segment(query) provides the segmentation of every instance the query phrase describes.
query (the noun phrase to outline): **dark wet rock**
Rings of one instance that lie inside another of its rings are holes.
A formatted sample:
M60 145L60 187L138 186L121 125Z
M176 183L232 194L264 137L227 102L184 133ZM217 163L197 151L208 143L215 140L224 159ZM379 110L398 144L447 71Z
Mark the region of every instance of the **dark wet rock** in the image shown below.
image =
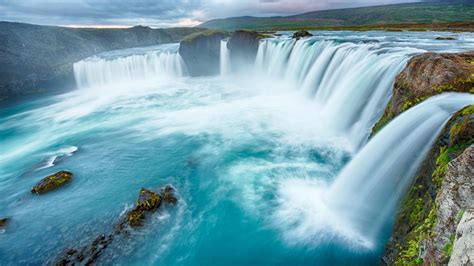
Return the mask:
M313 36L312 34L305 30L301 30L296 32L295 32L292 37L294 39L300 40L298 39L303 38Z
M234 68L233 70L239 71L238 67L239 68L248 69L248 66L254 62L257 54L260 39L266 36L258 33L258 32L246 30L237 30L232 34L227 43L227 47L228 47L232 64Z
M0 218L0 230L4 229L4 227L5 229L9 220L8 218Z
M456 38L454 37L436 37L435 40L456 40Z
M190 75L193 76L206 76L219 74L220 66L220 42L229 36L228 32L216 30L209 30L189 35L180 42L179 53L183 59Z
M168 185L160 191L162 197L165 203L171 204L175 204L177 203L177 199L175 195L175 191L174 188L169 185Z
M71 172L65 171L61 171L52 175L45 177L34 186L31 191L33 193L39 194L43 194L58 188L62 186L71 181L73 175Z
M107 247L113 240L113 235L108 236L101 234L96 238L95 238L91 245L85 248L80 251L75 249L69 249L65 250L58 260L53 264L58 266L73 265L79 264L80 265L93 265L99 257Z
M113 241L116 236L130 236L130 230L144 225L145 220L147 215L159 209L163 200L165 203L174 204L177 202L174 192L175 191L173 187L168 185L160 190L161 196L159 194L148 189L142 188L140 192L134 208L126 213L114 227L113 231L109 235L101 234L89 245L79 250L75 249L67 249L61 254L55 263L55 265L74 265L78 264L83 265L89 265L94 264L99 257L104 251Z

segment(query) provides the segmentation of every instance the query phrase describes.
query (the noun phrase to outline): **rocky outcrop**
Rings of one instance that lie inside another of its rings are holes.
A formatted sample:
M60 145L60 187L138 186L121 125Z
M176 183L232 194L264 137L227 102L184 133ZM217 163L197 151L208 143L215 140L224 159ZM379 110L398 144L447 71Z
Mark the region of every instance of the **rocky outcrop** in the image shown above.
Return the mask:
M197 28L186 28L152 29L148 27L139 26L125 29L83 29L35 25L20 23L0 22L0 81L0 99L15 96L44 91L50 91L57 88L74 87L74 79L72 67L73 63L82 59L105 51L142 46L156 45L162 43L179 42L184 36L204 30Z
M293 32L292 38L295 39L299 40L301 38L309 37L313 36L312 34L305 30L302 30L298 31L294 33Z
M73 173L66 171L61 171L46 177L41 180L32 188L31 192L34 193L39 194L43 194L51 191L63 186L72 180Z
M451 54L426 53L415 56L410 60L405 68L396 78L392 97L385 111L383 116L373 128L373 133L375 133L396 116L409 108L431 96L444 92L450 91L463 92L474 92L474 52L465 53Z
M126 213L114 227L114 230L109 235L101 234L94 239L91 244L81 249L70 248L61 253L53 265L93 265L96 261L105 250L113 241L117 236L130 236L130 228L137 228L143 225L147 215L149 215L158 210L161 206L162 201L168 204L176 204L177 200L175 193L174 188L168 185L160 190L161 195L148 189L142 188L140 192L134 208Z
M424 257L425 262L435 264L441 262L446 263L451 253L452 247L456 232L456 228L464 210L469 209L474 209L474 144L468 148L459 156L448 164L448 169L439 192L436 198L436 215L437 221L432 230L432 237L426 240L426 247Z
M265 36L258 33L254 31L242 30L237 30L232 34L227 43L227 46L230 52L230 56L233 67L234 65L234 70L239 71L239 68L244 69L248 69L249 64L254 64L257 53L259 44L259 40Z
M474 210L465 211L462 219L457 227L454 245L450 260L448 266L468 265L474 265Z
M137 200L135 208L127 213L126 217L126 222L131 226L140 226L145 218L145 214L153 211L159 208L161 204L162 198L161 196L154 192L144 188L142 188L140 192L138 200Z
M386 264L393 265L409 265L422 264L432 265L447 264L453 250L456 228L464 210L472 208L473 200L473 153L474 135L472 134L474 125L474 104L455 113L442 131L416 175L413 183L403 200L397 213L391 237L386 245L382 261ZM416 56L410 60L406 67L396 79L392 98L384 114L372 132L375 133L397 115L414 105L429 97L446 91L473 92L474 71L472 57L474 52L459 54L438 54L428 53Z
M229 36L228 32L212 30L205 31L189 35L180 42L179 52L181 56L186 64L188 71L191 76L200 76L215 75L219 73L220 67L220 42Z

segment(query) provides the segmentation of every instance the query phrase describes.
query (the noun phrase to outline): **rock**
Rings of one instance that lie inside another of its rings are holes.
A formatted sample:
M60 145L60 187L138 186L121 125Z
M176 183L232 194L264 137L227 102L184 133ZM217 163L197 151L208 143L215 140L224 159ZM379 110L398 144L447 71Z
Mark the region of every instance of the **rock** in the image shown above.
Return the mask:
M430 97L441 93L450 91L461 92L470 92L474 86L474 51L463 53L436 53L428 52L412 57L401 73L396 77L392 97L384 112L384 115L374 127L371 134L373 135L392 119L404 111L422 101Z
M5 229L7 225L9 219L7 218L0 218L0 230Z
M454 37L436 37L435 40L456 40L456 38Z
M145 213L153 211L159 208L162 200L160 195L148 189L142 188L138 197L135 208L126 214L126 222L131 226L138 226L142 225L142 221L145 219Z
M168 185L160 191L162 197L164 201L165 202L169 204L175 204L177 203L177 199L174 192L175 191L174 188L169 185Z
M191 76L206 76L219 74L220 68L220 41L228 37L228 33L224 31L210 30L193 34L192 34L183 39L180 43L179 53L183 59Z
M63 252L60 256L58 260L53 264L57 266L74 265L78 264L81 265L93 265L102 253L113 240L113 235L105 236L104 234L100 234L99 236L95 238L91 245L87 247L80 251L73 249L68 249Z
M462 210L474 208L474 145L471 145L460 155L449 163L447 172L441 188L436 198L436 212L437 222L433 229L433 237L427 240L429 249L425 258L428 263L437 263L446 261L449 257L445 250L446 245L450 242L456 231L456 227L459 221L458 217Z
M170 204L175 204L177 200L174 194L174 188L168 185L160 190L161 196L155 192L144 188L141 188L139 195L134 208L126 213L125 217L122 217L118 223L114 226L114 230L107 236L105 234L101 234L89 245L79 250L75 249L67 249L59 256L54 264L57 265L92 265L103 252L112 242L116 236L130 236L129 231L130 227L137 227L142 226L147 214L155 211L160 208L162 200Z
M161 196L156 193L150 190L143 188L142 188L138 199L136 203L136 209L144 210L145 211L149 211L154 210L159 208L161 203Z
M312 34L305 30L301 30L296 32L295 32L292 37L294 39L300 40L298 39L303 38L313 36Z
M34 186L31 191L33 193L39 194L43 194L58 188L62 186L71 181L73 175L71 172L65 171L61 171L52 175L45 177Z
M448 266L469 265L474 265L474 212L472 209L465 212L456 230L456 238L454 244L452 253L449 262Z
M239 71L243 69L248 69L250 65L254 63L258 50L259 44L259 40L265 36L258 33L254 31L244 30L237 30L232 34L227 43L233 68L233 70Z

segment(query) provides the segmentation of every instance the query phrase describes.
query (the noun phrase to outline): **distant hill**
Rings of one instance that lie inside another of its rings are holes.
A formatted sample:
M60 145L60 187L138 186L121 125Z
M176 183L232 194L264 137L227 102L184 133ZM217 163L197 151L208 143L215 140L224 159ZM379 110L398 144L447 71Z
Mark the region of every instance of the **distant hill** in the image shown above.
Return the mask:
M425 23L451 22L466 21L474 21L474 3L450 2L436 2L426 3L415 3L388 5L354 8L327 10L310 12L293 16L281 17L236 17L232 18L211 20L200 25L200 27L231 30L240 29L267 30L289 29L302 28L313 28L333 26L355 26L381 24Z
M117 49L154 45L163 43L178 42L186 36L204 30L199 28L179 28L157 29L141 26L123 29L66 28L62 27L34 25L30 24L0 21L0 100L5 97L52 89L50 88L64 84L70 84L74 82L72 67L74 62L101 52Z

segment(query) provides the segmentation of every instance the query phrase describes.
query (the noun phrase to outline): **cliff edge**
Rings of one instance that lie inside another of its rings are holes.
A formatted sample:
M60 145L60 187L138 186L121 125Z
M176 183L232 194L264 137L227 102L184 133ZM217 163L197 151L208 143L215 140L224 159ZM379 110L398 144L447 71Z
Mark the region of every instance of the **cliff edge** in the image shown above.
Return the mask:
M473 235L465 232L473 232L472 215L474 207L474 105L470 105L454 114L438 137L430 152L415 176L413 183L400 205L395 221L391 237L386 246L382 260L385 265L413 265L417 264L434 265L444 264L459 265L469 265L469 257L473 257L473 249L465 243L473 243ZM397 76L392 97L382 117L372 130L374 134L399 114L420 102L434 95L449 91L474 93L474 52L447 54L425 53L412 58L402 72Z

